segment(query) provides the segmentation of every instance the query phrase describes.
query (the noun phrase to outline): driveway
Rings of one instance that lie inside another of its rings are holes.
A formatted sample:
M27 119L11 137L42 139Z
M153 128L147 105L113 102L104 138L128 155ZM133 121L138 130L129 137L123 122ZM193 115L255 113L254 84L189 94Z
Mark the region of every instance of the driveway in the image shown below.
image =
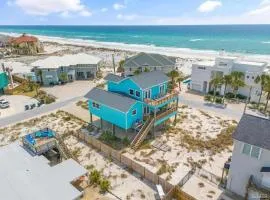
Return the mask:
M206 111L207 111L230 117L236 120L240 120L241 116L242 117L244 110L245 104L241 103L235 104L228 104L226 108L220 108L213 105L213 106L205 104L205 102L203 96L186 92L182 92L179 96L179 103L191 106L192 107Z
M17 95L2 95L4 96L0 96L0 99L4 99L8 101L10 103L10 107L5 109L0 109L0 118L2 121L2 118L7 117L13 115L15 115L24 111L25 107L25 105L30 105L39 102L35 99L27 96Z
M64 85L59 85L47 87L42 87L41 89L54 96L57 98L57 101L61 101L69 99L80 96L83 96L89 91L97 84L92 81L86 80L84 81L75 81L71 83L68 83Z

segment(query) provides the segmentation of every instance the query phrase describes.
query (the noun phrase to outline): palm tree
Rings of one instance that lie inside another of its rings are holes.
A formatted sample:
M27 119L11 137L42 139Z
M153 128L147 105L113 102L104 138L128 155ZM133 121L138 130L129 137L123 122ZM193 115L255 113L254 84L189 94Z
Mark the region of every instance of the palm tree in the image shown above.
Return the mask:
M236 98L238 90L240 87L244 87L245 86L244 77L244 73L242 72L235 71L231 73L231 82L230 86L231 85L233 89L234 97Z
M171 70L173 71L169 72L168 76L170 77L173 84L174 84L176 78L179 77L179 72L175 70Z
M217 74L216 73L213 77L213 78L210 82L211 86L212 85L214 89L214 96L213 100L215 101L217 88L221 86L223 83L223 77L221 75Z
M227 92L227 86L231 84L231 82L232 78L230 74L226 75L224 75L223 80L224 85L225 83L224 94L224 98Z
M178 83L179 87L179 91L181 91L181 84L182 82L185 78L183 73L181 72L180 71L179 75L176 80Z
M264 90L264 88L267 78L269 75L262 74L262 75L256 77L255 82L255 83L259 84L257 83L260 83L261 89L261 90L258 102L257 107L259 107L261 100L262 95Z

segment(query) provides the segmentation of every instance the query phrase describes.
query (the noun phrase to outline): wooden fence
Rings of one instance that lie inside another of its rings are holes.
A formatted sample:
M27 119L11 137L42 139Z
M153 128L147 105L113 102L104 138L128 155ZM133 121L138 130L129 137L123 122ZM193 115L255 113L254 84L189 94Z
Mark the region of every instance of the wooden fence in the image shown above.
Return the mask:
M124 165L130 169L138 173L142 177L151 182L154 184L158 184L162 185L163 189L167 193L173 189L174 185L171 184L164 179L149 170L143 166L139 163L122 154L122 152L116 150L103 143L97 139L92 136L87 134L87 133L78 132L73 135L82 140L96 149L101 152L107 157L111 158L116 161Z

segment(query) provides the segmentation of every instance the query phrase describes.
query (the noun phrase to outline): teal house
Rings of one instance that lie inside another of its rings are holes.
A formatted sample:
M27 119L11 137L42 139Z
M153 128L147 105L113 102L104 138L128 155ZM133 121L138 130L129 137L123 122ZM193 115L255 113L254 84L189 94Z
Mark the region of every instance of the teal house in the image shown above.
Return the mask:
M0 94L3 94L4 92L4 88L7 87L8 83L9 83L7 74L4 72L0 71Z
M150 131L154 132L155 128L173 116L176 118L177 114L178 100L178 93L173 91L169 90L168 85L170 80L169 77L160 71L153 71L139 74L139 75L127 77L123 77L112 74L107 75L105 79L107 82L107 90L95 88L90 91L85 97L88 99L90 116L92 123L92 116L94 115L100 118L102 129L103 121L111 123L114 131L116 126L128 132L128 130L134 130L138 132L132 144L136 149Z

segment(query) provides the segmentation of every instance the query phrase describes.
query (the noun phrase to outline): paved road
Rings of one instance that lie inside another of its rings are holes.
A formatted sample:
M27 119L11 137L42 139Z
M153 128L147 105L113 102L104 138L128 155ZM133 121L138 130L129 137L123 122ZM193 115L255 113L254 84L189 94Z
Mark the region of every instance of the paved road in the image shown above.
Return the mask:
M198 98L197 99L193 98L191 98L185 94L180 94L179 97L179 102L183 104L188 105L195 108L207 111L213 112L233 118L237 120L240 120L244 110L244 106L242 105L231 107L233 106L228 105L227 108L221 108L209 105L206 105L204 101L198 96L197 96Z
M55 110L67 105L68 104L77 101L83 97L84 96L79 96L70 99L58 102L53 103L48 105L41 106L40 108L36 108L32 110L24 112L19 113L15 115L10 116L3 118L0 119L0 127L3 127L20 122L25 120L30 119L43 114L54 111Z

